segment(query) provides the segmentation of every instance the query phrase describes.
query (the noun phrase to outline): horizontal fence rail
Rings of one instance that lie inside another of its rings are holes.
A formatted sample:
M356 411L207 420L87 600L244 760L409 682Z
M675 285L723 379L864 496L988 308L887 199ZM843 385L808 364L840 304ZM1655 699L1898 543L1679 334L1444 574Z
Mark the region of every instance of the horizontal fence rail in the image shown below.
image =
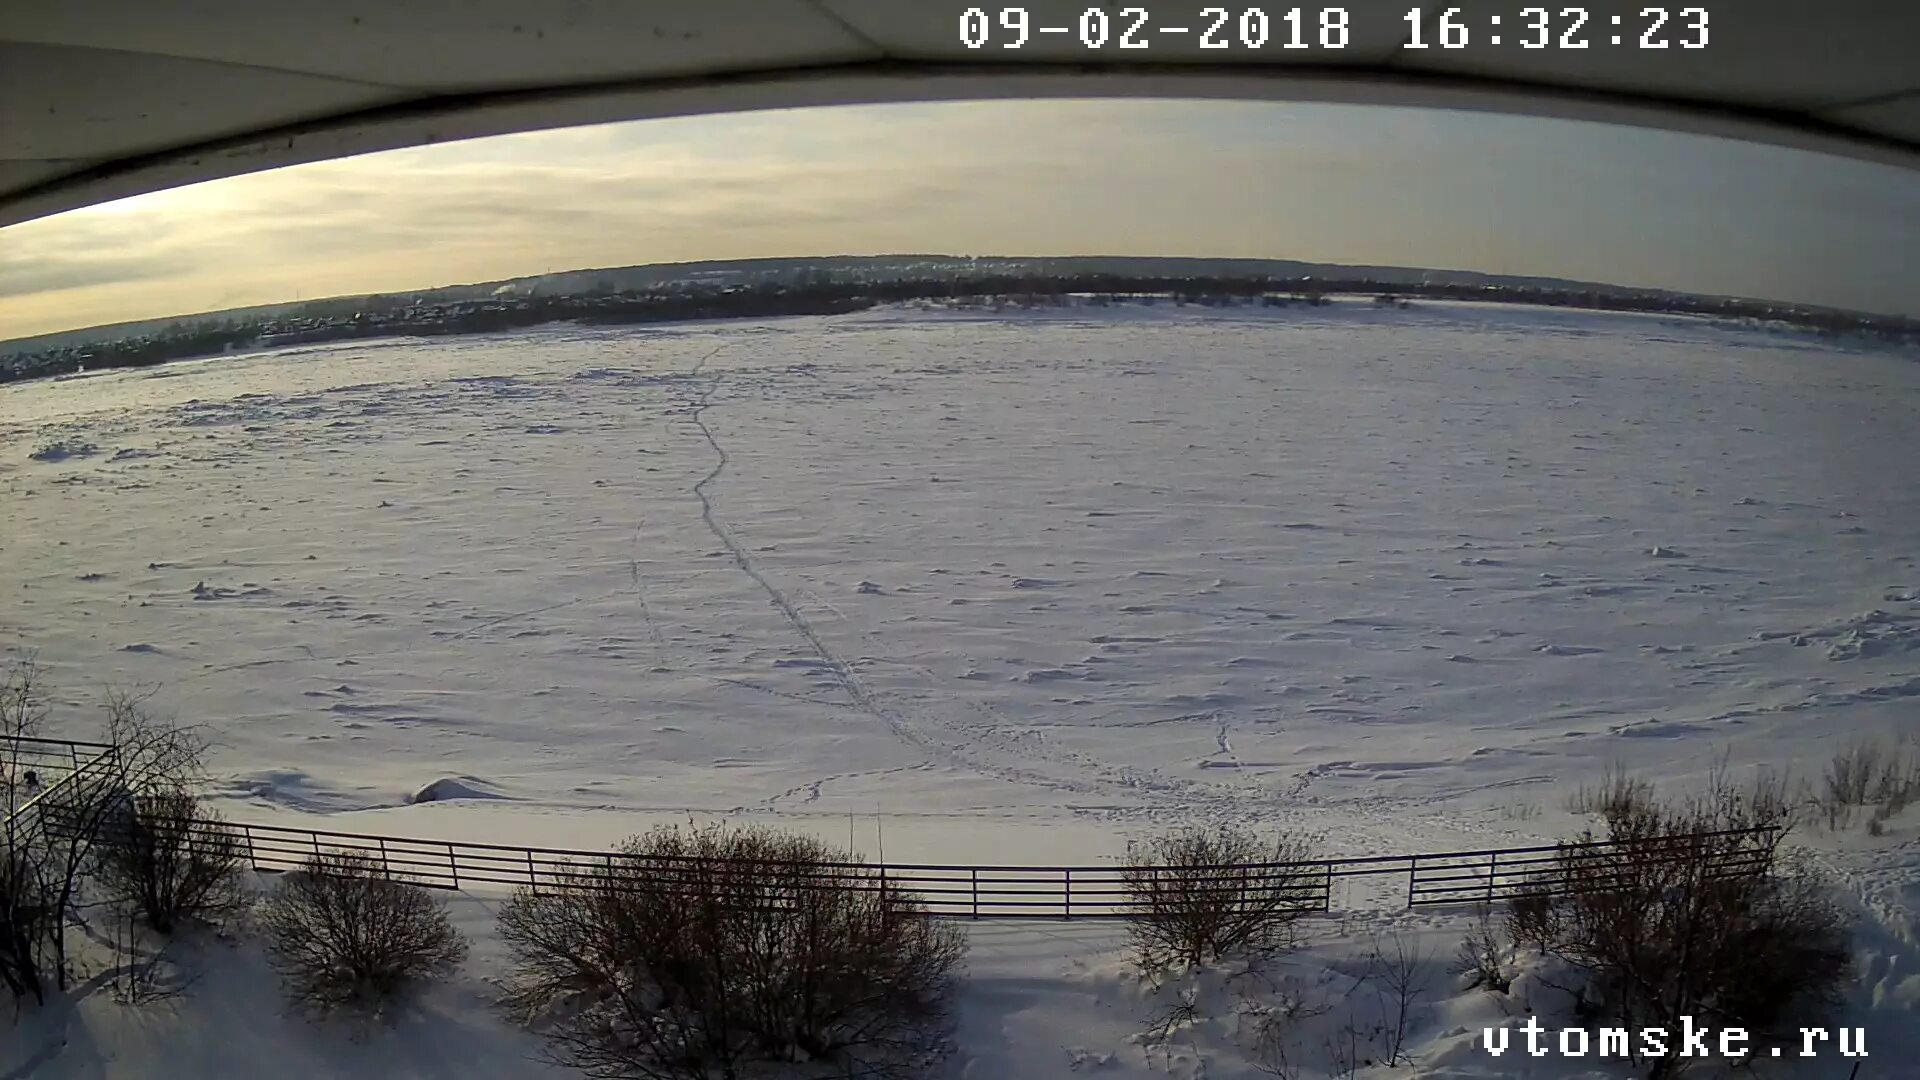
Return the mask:
M20 794L18 801L24 801L34 789L51 785L65 775L78 771L84 764L95 761L116 750L112 745L20 736L0 737L0 785Z
M1333 912L1335 882L1359 878L1403 877L1406 907L1493 903L1606 883L1628 866L1661 865L1711 878L1763 870L1780 830L1767 827L1627 841L1590 841L1483 850L1202 867L963 865L891 863L762 864L793 888L846 887L909 893L935 915L969 918L1125 918L1149 908L1197 903L1224 894L1245 907L1277 907L1305 914ZM234 855L260 873L299 871L314 856L342 851L369 861L385 876L437 889L528 888L536 891L608 888L641 880L667 889L714 872L714 864L695 858L459 842L330 831L260 823L198 821L178 824L187 846ZM117 774L112 746L0 738L0 751L10 742L53 742L46 758L68 761L67 771L10 814L8 831L29 820L46 830L66 827L58 792L101 783Z
M118 750L112 745L9 736L0 740L0 783L4 783L4 841L9 852L59 826L70 807L98 802L103 793L116 786L120 778Z
M704 871L701 860L560 849L543 849L341 833L250 823L196 827L195 842L222 846L235 837L251 867L267 873L297 870L318 853L347 852L372 861L387 875L429 887L459 889L480 886L544 889L604 888L634 873L671 885L676 880L693 880ZM970 865L847 862L806 866L768 864L767 873L799 874L796 887L849 886L868 890L889 889L911 894L934 914L971 918L1008 917L1114 918L1129 915L1135 907L1123 867L1116 865L1046 866ZM1330 876L1323 862L1218 868L1154 868L1150 884L1170 894L1229 890L1250 903L1272 904L1306 912L1330 911Z
M933 914L972 918L1113 918L1130 916L1155 903L1168 907L1225 894L1245 906L1277 906L1307 914L1332 912L1335 880L1361 877L1404 876L1407 907L1492 903L1527 895L1560 893L1604 879L1623 865L1697 866L1708 878L1760 870L1778 830L1756 829L1666 838L1650 842L1596 842L1398 856L1213 867L1152 867L1131 871L1120 865L1045 866L833 863L804 867L769 863L768 874L785 872L797 887L849 886L866 889L896 889L913 895ZM707 872L699 860L353 834L240 822L227 827L200 826L198 842L236 846L252 868L266 873L298 870L317 853L348 852L369 860L388 876L433 888L524 887L534 890L604 888L637 874L668 887Z

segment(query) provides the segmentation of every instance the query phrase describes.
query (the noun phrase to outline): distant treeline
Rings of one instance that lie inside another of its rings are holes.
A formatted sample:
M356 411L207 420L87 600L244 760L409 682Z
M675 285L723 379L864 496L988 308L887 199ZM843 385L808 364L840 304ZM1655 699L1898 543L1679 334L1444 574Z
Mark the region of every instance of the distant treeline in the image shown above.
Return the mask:
M247 348L376 337L419 336L497 332L562 321L610 324L834 314L909 300L970 300L1007 305L1054 304L1069 294L1149 298L1208 305L1258 301L1265 304L1321 303L1334 294L1372 294L1400 298L1491 301L1604 310L1664 313L1773 321L1833 335L1856 335L1920 344L1920 320L1753 301L1622 290L1560 290L1534 287L1266 277L1172 277L1087 274L1074 276L1003 275L714 287L688 284L644 291L602 291L549 296L500 296L485 300L421 304L399 297L359 298L306 309L298 316L194 324L111 342L46 350L14 357L0 373L0 381L206 357Z

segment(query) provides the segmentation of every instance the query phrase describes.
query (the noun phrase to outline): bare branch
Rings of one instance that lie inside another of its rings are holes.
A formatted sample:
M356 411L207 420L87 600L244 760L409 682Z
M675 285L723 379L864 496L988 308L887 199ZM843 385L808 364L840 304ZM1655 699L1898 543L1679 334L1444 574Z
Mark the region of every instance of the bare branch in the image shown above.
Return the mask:
M286 874L261 904L260 914L274 961L296 1001L320 1013L348 1007L378 1014L410 984L446 972L463 961L468 948L435 898L422 887L388 879L378 863L354 851L316 853L301 870Z
M1325 868L1311 861L1311 849L1305 838L1283 833L1266 843L1250 832L1226 827L1214 830L1195 827L1163 834L1131 847L1122 874L1131 907L1128 929L1137 959L1145 969L1156 970L1173 963L1194 964L1211 962L1232 955L1262 955L1292 946L1297 921L1322 906Z
M810 1061L849 1077L904 1077L943 1050L951 979L964 950L964 937L865 867L809 838L749 829L659 829L625 844L623 855L580 868L565 890L519 890L498 919L518 963L510 1002L550 1040L556 1059L595 1076L687 1080L734 1075L754 1061Z

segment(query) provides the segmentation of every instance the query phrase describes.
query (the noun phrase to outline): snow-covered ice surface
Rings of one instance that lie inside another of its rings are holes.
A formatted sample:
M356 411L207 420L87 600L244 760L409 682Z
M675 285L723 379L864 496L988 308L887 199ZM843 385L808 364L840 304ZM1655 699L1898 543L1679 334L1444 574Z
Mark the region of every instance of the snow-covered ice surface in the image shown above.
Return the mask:
M1494 839L1500 817L1468 811L1536 801L1615 758L1664 773L1700 769L1720 748L1775 762L1824 748L1836 730L1890 729L1920 706L1919 364L1681 320L1464 305L1384 312L1354 304L1319 310L1124 309L985 318L886 310L857 317L327 346L0 390L0 484L10 519L0 571L5 639L31 646L71 694L110 682L158 684L160 706L211 726L231 799L248 807L342 814L397 807L441 777L495 796L458 814L535 821L552 811L662 811L747 811L793 819L898 816L897 852L940 857L950 817L981 839L955 858L1002 852L1007 828L1075 823L1060 853L1111 851L1144 819L1192 816L1311 820L1355 853ZM34 459L52 443L99 446L90 456ZM430 808L382 812L396 829Z
M1845 738L1915 729L1920 690L1920 363L1909 357L1695 320L1492 306L1199 309L1161 306L989 314L892 307L854 316L330 345L0 388L0 641L31 647L70 700L63 734L93 734L79 707L103 683L158 685L158 708L210 726L225 812L358 831L592 848L656 822L730 815L818 832L896 861L1082 862L1115 854L1143 831L1174 821L1288 822L1323 835L1326 855L1383 854L1546 840L1565 831L1564 794L1611 761L1683 785L1715 763L1817 766ZM1885 922L1879 999L1914 1019L1915 827L1898 821L1889 836L1825 854ZM1079 1021L1098 993L1060 980L1055 952L969 989L968 1031L994 1026L1010 1062ZM975 1045L971 1076L1009 1075ZM1045 1076L1071 1064L1050 1042Z

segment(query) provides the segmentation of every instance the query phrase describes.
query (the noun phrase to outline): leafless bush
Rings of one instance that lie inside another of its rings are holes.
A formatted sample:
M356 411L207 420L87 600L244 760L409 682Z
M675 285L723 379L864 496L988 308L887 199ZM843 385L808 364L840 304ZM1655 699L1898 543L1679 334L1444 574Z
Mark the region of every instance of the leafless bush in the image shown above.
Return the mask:
M100 839L127 820L133 800L148 793L180 790L199 777L204 743L194 731L155 718L145 706L149 695L109 689L105 700L108 752L79 748L71 755L49 755L44 745L32 743L47 716L47 696L37 666L29 659L12 663L0 685L0 791L4 792L6 823L0 842L0 980L16 996L42 997L46 979L64 990L70 975L65 942L82 881L96 864Z
M1189 1030L1201 1019L1199 1001L1199 987L1190 985L1176 993L1174 1001L1149 1020L1147 1027L1141 1034L1143 1043L1150 1047L1167 1047L1176 1034Z
M808 837L716 826L704 829L659 829L626 842L622 857L583 867L557 887L521 888L501 912L498 925L517 962L511 1002L544 1028L558 1060L595 1076L690 1080L735 1076L759 1061L811 1062L847 1077L904 1077L929 1064L943 1046L952 979L964 952L965 938L868 868Z
M1568 799L1567 810L1578 815L1596 815L1608 822L1629 814L1652 799L1653 791L1651 785L1635 778L1621 765L1616 763L1607 767L1597 784L1590 786L1585 783L1580 784Z
M1323 1037L1322 1044L1326 1060L1326 1075L1334 1080L1353 1080L1360 1068L1369 1063L1361 1051L1362 1039L1359 1022L1350 1011L1348 1022L1338 1031Z
M47 711L45 692L41 689L38 664L30 656L9 662L4 680L0 682L0 734L11 736L30 736L35 734L44 722ZM16 779L10 772L6 778L9 787Z
M155 692L151 687L133 690L110 688L105 693L106 726L105 741L116 749L115 757L126 789L136 794L185 788L204 779L204 757L208 744L201 728L160 718L148 706Z
M1818 801L1830 830L1851 826L1857 808L1873 806L1868 828L1876 829L1920 799L1920 754L1902 743L1890 748L1875 740L1864 740L1852 744L1838 753L1825 767L1823 775L1824 785Z
M260 904L260 916L274 961L296 1001L318 1012L352 1008L377 1013L409 985L446 972L464 960L468 948L435 898L423 887L386 878L378 862L353 851L332 851L313 855L300 870L286 874Z
M1611 847L1565 847L1557 862L1558 891L1523 897L1509 908L1509 935L1587 973L1582 1009L1627 1027L1680 1026L1682 1014L1718 1027L1742 1027L1761 1037L1781 1030L1790 1020L1831 1005L1849 970L1850 955L1844 918L1822 882L1781 855L1778 833L1732 832L1778 824L1784 812L1769 784L1742 790L1717 773L1706 795L1679 802L1658 802L1643 786L1608 804L1604 837L1589 830L1578 842L1611 841ZM1654 1061L1651 1076L1665 1075L1680 1059Z
M1876 804L1873 819L1883 822L1903 812L1916 801L1920 799L1920 760L1916 760L1909 768L1909 772L1895 779L1890 777L1876 794Z
M1866 803L1873 788L1883 774L1882 747L1876 742L1864 741L1855 743L1839 752L1828 764L1824 776L1828 798L1843 805L1856 806Z
M1499 932L1493 923L1491 906L1481 904L1475 924L1459 947L1453 968L1454 973L1465 977L1469 987L1507 993L1513 979L1503 959L1503 943Z
M7 850L0 859L0 979L16 1000L32 996L37 1002L44 1001L44 986L50 960L52 939L60 933L64 914L50 901L50 891L35 860L23 851Z
M148 707L152 690L129 691L110 687L105 695L106 739L112 750L81 762L65 782L49 784L36 808L37 856L51 901L62 914L61 928L52 938L53 970L61 990L67 985L65 924L85 877L97 865L104 838L121 832L140 797L185 789L203 776L202 760L207 744L198 730L158 717Z
M185 922L212 922L243 909L250 895L240 881L245 849L240 834L190 792L175 790L135 796L125 806L121 818L108 824L97 847L94 878L106 898L125 905L147 925L159 934L171 934Z
M1249 1052L1250 1063L1259 1071L1282 1080L1297 1080L1300 1074L1302 1051L1300 1043L1304 1026L1329 1011L1331 1006L1318 1002L1311 1002L1289 983L1275 985L1273 998L1268 1001L1244 1000L1238 1014L1243 1043Z
M1532 802L1520 802L1503 806L1500 812L1503 819L1513 821L1530 821L1540 816L1542 809L1538 803Z
M0 763L0 793L4 793L6 821L0 840L0 979L16 1000L30 996L42 1001L52 938L59 934L63 915L45 875L35 833L27 827L29 822L17 817L44 789L33 762L25 758L16 739L34 736L46 716L46 703L36 664L30 658L11 662L0 685L0 736L5 736L5 761Z
M1366 979L1374 984L1381 1018L1381 1041L1384 1047L1387 1067L1412 1063L1405 1050L1412 1014L1427 991L1427 971L1431 957L1417 942L1396 934L1387 939L1375 941L1370 956L1370 970Z
M1246 829L1191 827L1158 835L1130 848L1122 873L1132 915L1128 928L1137 960L1150 971L1175 963L1201 964L1231 955L1273 952L1293 944L1297 920L1323 906L1326 869L1311 862L1311 845L1301 836L1284 832L1267 842Z

